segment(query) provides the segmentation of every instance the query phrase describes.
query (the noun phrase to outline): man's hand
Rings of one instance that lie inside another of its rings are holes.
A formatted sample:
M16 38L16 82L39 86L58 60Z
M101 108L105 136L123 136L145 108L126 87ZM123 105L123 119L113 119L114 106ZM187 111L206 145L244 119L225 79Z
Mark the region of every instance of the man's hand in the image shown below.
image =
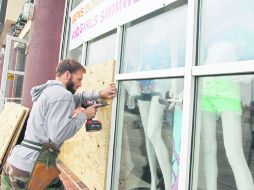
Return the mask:
M117 93L117 89L115 83L111 83L107 88L106 86L106 89L100 91L99 94L100 98L111 98L115 97Z
M88 119L95 117L97 110L97 104L93 104L95 105L90 106L85 109L82 110L82 112L87 116L87 120Z

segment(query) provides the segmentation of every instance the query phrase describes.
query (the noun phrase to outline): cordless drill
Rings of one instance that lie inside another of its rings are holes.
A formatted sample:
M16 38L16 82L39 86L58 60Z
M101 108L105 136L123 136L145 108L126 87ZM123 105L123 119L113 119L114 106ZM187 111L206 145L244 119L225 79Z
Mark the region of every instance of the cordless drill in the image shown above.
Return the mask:
M90 132L94 131L98 131L102 129L102 123L98 120L97 120L90 118L91 119L87 119L86 124L86 131ZM95 104L97 105L96 108L100 107L104 107L108 105L107 102L92 100L87 100L81 104L81 107L85 108L86 110L86 108Z

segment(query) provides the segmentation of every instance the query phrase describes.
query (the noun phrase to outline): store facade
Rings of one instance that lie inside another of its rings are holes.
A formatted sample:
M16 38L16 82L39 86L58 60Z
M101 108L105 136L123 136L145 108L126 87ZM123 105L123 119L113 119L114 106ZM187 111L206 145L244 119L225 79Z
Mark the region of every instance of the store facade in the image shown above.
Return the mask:
M63 35L61 57L75 58L85 65L98 64L108 61L116 60L115 79L118 84L119 92L114 104L108 159L107 180L107 189L167 189L191 189L195 190L202 189L226 189L253 190L254 162L254 82L254 26L252 22L254 11L254 2L250 0L241 1L233 0L161 0L150 2L143 0L73 0L66 3L66 17L63 29Z

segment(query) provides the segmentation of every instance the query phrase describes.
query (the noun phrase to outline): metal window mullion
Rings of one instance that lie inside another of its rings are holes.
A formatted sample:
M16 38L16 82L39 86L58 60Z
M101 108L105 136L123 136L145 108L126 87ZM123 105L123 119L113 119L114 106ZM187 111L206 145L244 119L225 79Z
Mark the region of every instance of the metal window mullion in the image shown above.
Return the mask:
M67 53L69 50L69 46L68 48L69 43L68 42L71 35L70 33L69 35L70 31L70 26L71 20L68 18L71 11L72 1L73 0L69 0L69 3L67 0L66 3L65 9L69 9L67 10L69 11L66 11L65 10L64 21L65 22L66 17L67 16L67 21L66 25L63 23L62 33L66 33L66 36L62 40L63 46L62 45L63 50L63 53L62 58L66 59ZM60 50L59 57L61 56L61 52L62 50ZM67 15L66 15L66 12L67 12ZM62 37L63 38L63 34Z
M12 41L25 44L27 43L27 41L23 39L17 38L19 37L9 36L8 34L7 38L9 38L10 42L10 48L11 46L11 41Z
M198 0L188 0L187 27L186 49L185 62L184 86L183 108L182 119L182 128L180 154L179 177L179 185L178 183L179 190L189 190L190 172L191 147L192 131L194 100L195 78L192 74L192 68L195 64L196 46L197 22Z
M63 33L65 33L67 34L68 31L65 31L65 26L69 23L66 23L66 15L70 13L69 12L68 5L69 1L65 1L65 5L63 19L62 29L61 32L62 30L61 37L61 48L59 48L59 60L63 58L65 58L66 47L65 43L66 39L66 36L65 39ZM66 10L67 8L68 10L68 11ZM68 19L67 22L69 22Z
M85 61L85 65L88 66L89 62L88 63L89 59L89 53L91 45L92 40L88 41L86 41L86 52Z
M4 98L4 100L22 100L22 98Z
M87 40L84 44L85 48L84 49L84 53L83 51L84 55L83 57L84 61L84 65L87 66L88 64L88 53L89 43Z
M65 39L65 49L64 53L65 55L64 54L65 58L68 54L69 48L69 44L71 36L71 19L69 17L70 12L71 14L73 0L70 0L68 7L68 16L67 14L68 18L66 19L68 19L66 28L66 32L68 35Z
M115 136L116 130L116 120L117 112L116 114L117 104L117 100L115 97L112 102L111 124L111 125L109 141L108 158L107 170L106 183L106 190L108 190L112 189L112 184L113 175L112 177L113 171L113 161L120 164L120 160L121 157L119 156L114 157L114 149L115 143L116 134ZM115 54L115 74L118 74L120 71L120 65L122 40L123 32L123 26L119 26L117 29L116 45ZM121 147L121 145L119 144L117 144L118 150L118 154L119 152L119 147ZM118 161L114 160L114 158L115 158L119 159ZM117 83L116 85L119 87L119 86Z
M217 75L226 74L238 74L253 73L254 71L254 61L252 60L248 61L241 61L237 62L225 63L216 64L206 65L194 66L192 69L192 74L195 76Z
M86 64L87 50L87 43L83 43L82 46L82 51L81 60L81 64L85 66Z
M8 65L10 57L11 44L12 40L11 36L7 35L6 42L5 56L4 61L2 72L1 86L0 103L0 112L3 108L4 104L5 93L6 91L7 81Z
M8 70L7 73L9 74L20 75L24 76L25 72L18 71Z
M183 68L174 68L170 69L165 69L161 70L147 71L139 72L129 73L125 73L116 75L116 79L117 81L126 80L143 79L152 79L157 78L155 79L164 78L179 77L183 77L185 69Z

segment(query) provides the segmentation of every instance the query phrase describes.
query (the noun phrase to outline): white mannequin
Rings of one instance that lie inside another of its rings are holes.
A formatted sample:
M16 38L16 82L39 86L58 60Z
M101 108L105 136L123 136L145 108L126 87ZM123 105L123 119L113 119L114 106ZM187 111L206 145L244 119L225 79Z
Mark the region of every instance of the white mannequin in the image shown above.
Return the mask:
M171 156L170 150L167 148L165 143L162 137L162 124L165 107L165 105L160 103L159 100L160 96L155 93L154 95L150 94L146 94L146 96L150 96L150 100L146 98L142 99L142 95L137 101L141 118L142 124L144 128L145 137L147 153L151 176L151 189L156 190L157 181L156 162L156 157L161 169L164 180L165 190L171 190L172 173ZM170 97L173 99L167 99L170 103L170 107L167 109L170 109L174 106L176 102L182 102L183 80L177 79L171 79L169 80L156 80L155 83L159 85L161 85L160 89L167 87L167 85L169 90L169 83L171 83ZM130 94L128 105L129 109L135 109L135 97L132 93L140 91L136 87L138 86L137 81L133 81L127 83L130 85L126 85L126 87L131 95Z
M155 95L157 90L162 93L164 93L159 90L163 90L165 91L169 90L169 85L168 80L148 80L141 84L141 82L133 81L127 89L130 95L128 105L129 109L134 109L134 98L141 95L142 93L146 96L150 96L150 100L142 100L142 98L137 101L141 118L141 120L144 130L146 145L147 155L150 168L151 178L151 190L157 190L157 184L156 157L161 169L164 180L165 190L171 190L171 171L170 154L167 148L165 143L162 138L162 126L163 116L165 105L159 103L159 95ZM163 52L159 50L158 43L164 44L164 40L166 37L167 33L165 32L159 35L155 35L152 33L144 37L145 44L152 49L141 48L142 50L145 49L141 55L140 61L139 70L151 70L150 66L151 67L157 67L158 70L161 67L166 67L164 57L159 57L158 52ZM164 51L169 48L163 47L163 51ZM152 48L156 48L153 52ZM170 64L170 60L166 63ZM149 64L155 64L152 66ZM155 93L154 95L151 94ZM154 88L155 86L156 90Z
M171 190L172 170L171 160L171 156L162 137L162 124L165 107L165 105L159 103L159 95L151 95L157 90L145 86L144 90L146 94L151 96L151 100L138 100L138 105L140 113L141 119L144 129L146 145L148 160L150 168L151 176L151 190L156 190L157 182L156 159L157 158L163 177L165 186L165 190ZM183 86L179 84L179 79L155 80L155 87L158 91L164 95L166 92L170 90L170 95L174 98L178 97L179 93L182 89L178 89ZM176 35L174 35L174 39L175 40L171 39L171 49L169 50L171 55L171 60L167 63L172 65L170 66L175 67L178 63L178 48L176 40ZM156 39L162 37L162 35L152 35L147 37L146 44L155 45L162 41L161 40ZM131 90L129 92L133 94L131 91L137 91L134 93L140 94L140 89L134 88L140 85L136 84L132 84ZM128 103L134 108L133 100ZM172 31L171 34L176 33L176 29L173 33ZM170 88L170 83L171 85L171 91ZM164 67L166 65L161 65ZM174 30L174 28L171 29Z
M222 123L223 134L225 150L226 150L226 155L233 172L238 190L253 190L254 188L253 180L251 174L244 156L242 144L242 136L241 113L240 111L230 110L225 110L216 113L202 110L202 115L201 138L201 142L203 146L204 150L204 170L206 182L206 190L217 190L217 178L218 174L217 157L216 125L217 116L220 115ZM243 49L243 44L236 42L228 42L219 42L212 45L208 52L208 57L206 63L232 62L237 61L239 58ZM228 79L229 83L228 84L235 87L240 84L241 81L236 81L234 77L232 77L232 82L228 76L224 78L220 78L223 80ZM232 93L228 99L239 100L239 106L240 104L240 91L237 93ZM225 99L225 93L222 89L216 93L223 95ZM212 79L208 79L210 83L214 80L218 81L219 77ZM203 92L202 96L209 96ZM203 83L203 88L207 84ZM221 98L219 94L216 98Z
M153 96L151 101L138 100L138 104L140 112L142 124L143 124L144 128L146 144L147 154L150 167L151 177L151 190L156 190L157 181L156 166L156 156L157 158L163 175L165 186L165 190L171 190L171 167L169 155L169 152L162 138L161 128L162 126L163 114L165 107L165 105L159 103L159 96Z
M129 94L128 107L132 110L135 106L133 97L141 95L141 98L137 101L142 122L144 129L147 153L148 160L151 174L151 190L156 190L157 183L156 158L157 158L163 177L165 186L165 190L171 190L172 173L171 152L167 147L162 137L162 125L165 105L159 103L159 95L155 93L160 93L163 97L166 91L171 91L172 98L176 98L175 94L180 95L176 92L175 87L180 87L174 82L180 79L165 79L153 80L153 79L147 82L147 86L138 84L135 80L127 89ZM184 65L184 61L179 61L182 57L180 50L184 50L184 34L186 23L185 25L186 10L185 8L181 8L176 11L173 11L170 16L160 17L151 21L154 23L149 23L148 29L140 42L140 46L139 60L134 62L137 67L134 71L147 71L172 68L178 67ZM148 96L150 95L150 99L142 99L142 93ZM166 23L170 23L170 28ZM155 84L148 83L154 81ZM144 31L144 25L141 30Z

